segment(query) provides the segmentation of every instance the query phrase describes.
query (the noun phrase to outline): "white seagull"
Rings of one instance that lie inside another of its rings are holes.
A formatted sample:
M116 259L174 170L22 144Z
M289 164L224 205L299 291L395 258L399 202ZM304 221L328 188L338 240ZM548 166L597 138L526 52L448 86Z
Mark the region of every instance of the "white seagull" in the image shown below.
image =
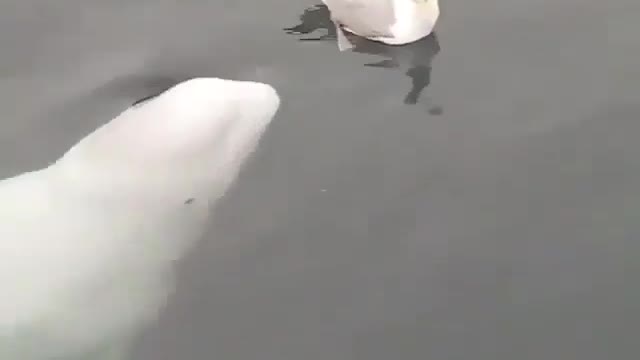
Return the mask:
M429 35L433 30L439 17L440 12L438 0L322 0L331 13L331 20L335 23L338 43L340 51L351 49L353 46L344 34L343 30L368 39L391 45L400 45L414 42Z

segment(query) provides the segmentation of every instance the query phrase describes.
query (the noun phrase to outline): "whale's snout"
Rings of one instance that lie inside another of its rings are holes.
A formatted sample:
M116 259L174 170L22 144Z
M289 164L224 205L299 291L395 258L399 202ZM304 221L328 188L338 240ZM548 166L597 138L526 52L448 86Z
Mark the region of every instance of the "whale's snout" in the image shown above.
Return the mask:
M256 147L260 139L280 107L280 98L276 90L268 84L248 81L239 81L214 78L194 78L180 83L154 97L133 106L77 144L66 156L66 162L75 173L95 174L89 177L104 176L123 179L125 183L158 181L176 183L230 183Z

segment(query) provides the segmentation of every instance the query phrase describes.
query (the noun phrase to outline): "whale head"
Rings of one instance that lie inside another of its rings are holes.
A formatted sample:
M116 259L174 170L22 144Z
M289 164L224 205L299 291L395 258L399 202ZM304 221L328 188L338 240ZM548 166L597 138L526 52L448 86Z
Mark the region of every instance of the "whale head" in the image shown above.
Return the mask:
M196 78L178 84L157 96L133 105L125 111L80 141L52 166L56 173L67 181L71 179L74 186L87 188L95 192L107 191L112 194L118 192L129 195L133 192L155 196L191 198L197 196L206 196L209 200L223 194L236 177L245 162L258 145L259 140L279 108L280 99L275 89L268 84L212 78Z
M206 230L209 205L226 191L253 150L280 106L279 96L270 85L210 78L199 78L180 83L159 95L134 105L81 140L49 167L0 181L0 281L2 288L0 299L0 360L14 360L122 358L128 350L130 338L154 319L172 290L172 266Z

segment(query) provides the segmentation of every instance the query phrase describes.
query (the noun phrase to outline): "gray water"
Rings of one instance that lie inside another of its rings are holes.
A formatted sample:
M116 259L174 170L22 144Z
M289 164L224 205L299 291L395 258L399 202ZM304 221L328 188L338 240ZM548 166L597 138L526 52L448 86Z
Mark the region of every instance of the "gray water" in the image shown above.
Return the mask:
M409 47L391 49L364 43L354 52L340 53L332 40L304 41L300 39L322 38L327 23L312 1L61 0L57 1L9 0L0 5L0 178L44 166L85 135L139 99L193 76L213 76L268 82L279 90L284 104L255 157L218 211L208 239L181 267L177 292L156 325L140 338L134 359L351 360L390 359L505 360L636 359L640 319L640 194L640 78L639 5L634 1L444 0L436 36ZM311 34L298 34L286 29L319 29Z

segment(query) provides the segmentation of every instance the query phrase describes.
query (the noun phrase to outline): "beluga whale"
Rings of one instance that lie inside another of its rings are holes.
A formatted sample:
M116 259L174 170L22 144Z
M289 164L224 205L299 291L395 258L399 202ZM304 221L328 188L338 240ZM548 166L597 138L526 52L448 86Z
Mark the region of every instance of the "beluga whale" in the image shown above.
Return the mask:
M213 206L228 190L253 152L258 148L259 141L278 111L280 98L276 90L268 84L215 78L195 78L177 84L158 95L135 104L81 140L48 166L0 181L0 360L130 360L132 340L143 328L153 322L173 289L174 265L205 233Z

